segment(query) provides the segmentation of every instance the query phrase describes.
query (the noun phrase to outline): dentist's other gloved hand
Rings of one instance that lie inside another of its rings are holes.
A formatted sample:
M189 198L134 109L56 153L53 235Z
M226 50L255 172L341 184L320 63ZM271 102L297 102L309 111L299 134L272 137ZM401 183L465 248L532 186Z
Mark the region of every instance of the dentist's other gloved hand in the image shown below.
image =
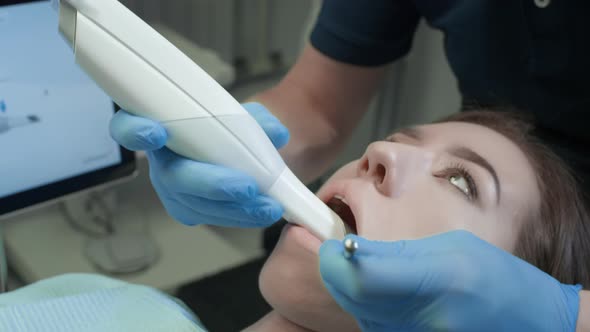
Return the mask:
M132 115L124 111L119 111L112 119L110 128L112 137L120 144L130 150L145 150L150 164L150 178L155 189L168 212L173 218L187 225L208 224L235 227L260 227L267 226L280 219L283 213L281 205L276 201L261 194L255 180L242 172L223 167L186 159L176 154L164 146L167 140L166 130L158 123L148 119ZM242 105L257 120L277 149L285 145L289 139L289 131L262 105L255 102Z
M320 249L320 271L325 284L332 295L341 306L355 317L364 331L532 331L571 332L575 331L578 312L580 286L564 285L533 266L495 247L465 231L455 231L415 241L375 242L355 236L349 236L357 241L360 246L350 261L343 256L343 245L341 241L326 241Z

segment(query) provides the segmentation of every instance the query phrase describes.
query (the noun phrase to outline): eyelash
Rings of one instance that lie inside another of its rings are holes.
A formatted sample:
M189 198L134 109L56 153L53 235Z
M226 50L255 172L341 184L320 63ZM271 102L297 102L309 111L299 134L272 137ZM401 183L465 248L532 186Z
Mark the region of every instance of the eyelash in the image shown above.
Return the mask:
M452 176L459 176L463 177L466 181L469 189L469 194L466 194L454 185L451 184L453 187L470 200L476 200L478 197L478 193L477 186L475 182L473 177L464 165L460 163L455 163L445 168L445 170L436 175L439 177L444 177L446 181L449 181Z

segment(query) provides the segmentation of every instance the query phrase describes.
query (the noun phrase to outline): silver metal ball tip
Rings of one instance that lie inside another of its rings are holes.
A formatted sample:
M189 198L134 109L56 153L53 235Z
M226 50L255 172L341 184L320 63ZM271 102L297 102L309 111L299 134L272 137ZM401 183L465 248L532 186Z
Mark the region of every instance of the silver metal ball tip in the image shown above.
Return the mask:
M352 256L358 248L358 242L350 238L348 238L344 240L344 241L345 256L348 258Z

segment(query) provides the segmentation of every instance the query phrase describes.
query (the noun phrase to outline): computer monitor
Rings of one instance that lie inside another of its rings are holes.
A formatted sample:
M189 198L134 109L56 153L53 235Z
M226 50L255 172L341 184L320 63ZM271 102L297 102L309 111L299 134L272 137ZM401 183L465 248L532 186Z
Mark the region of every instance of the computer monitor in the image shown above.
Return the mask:
M93 187L131 176L135 170L135 154L125 150L116 144L109 135L109 122L116 108L111 99L77 66L69 48L58 32L58 15L49 1L0 0L0 216L5 216L25 208Z

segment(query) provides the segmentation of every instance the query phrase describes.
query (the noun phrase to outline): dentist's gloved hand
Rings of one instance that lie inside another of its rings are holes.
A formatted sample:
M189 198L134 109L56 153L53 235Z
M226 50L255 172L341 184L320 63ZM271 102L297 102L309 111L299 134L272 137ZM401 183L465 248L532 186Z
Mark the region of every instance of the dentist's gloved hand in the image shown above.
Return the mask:
M279 220L283 213L281 205L276 201L260 194L258 186L253 178L241 172L223 167L186 159L174 153L164 146L168 140L166 130L158 123L148 119L132 115L124 111L119 111L112 119L110 128L112 137L120 144L130 150L145 150L150 164L150 178L155 189L169 214L177 220L187 225L208 224L235 227L260 227L267 226ZM257 120L277 149L285 145L289 139L289 131L262 105L255 102L242 105Z
M343 257L343 245L341 241L326 241L320 249L320 271L325 284L332 295L341 306L355 317L364 331L564 331L571 332L575 331L579 306L579 293L581 286L564 285L533 266L501 250L465 231L455 231L419 240L391 242L374 242L355 236L349 236L359 242L359 248L350 260Z

